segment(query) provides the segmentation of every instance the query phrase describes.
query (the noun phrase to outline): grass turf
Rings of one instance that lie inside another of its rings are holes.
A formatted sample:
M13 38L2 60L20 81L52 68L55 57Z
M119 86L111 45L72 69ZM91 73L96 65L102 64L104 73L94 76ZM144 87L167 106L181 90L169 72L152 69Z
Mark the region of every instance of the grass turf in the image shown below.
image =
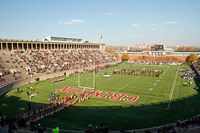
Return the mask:
M197 92L192 88L196 85L194 83L190 86L183 86L185 79L180 78L179 68L188 68L188 66L153 65L129 64L121 64L105 69L100 72L95 74L95 89L97 90L125 93L132 96L136 95L140 98L134 103L126 103L122 101L112 101L108 99L103 99L92 97L86 101L78 103L52 116L47 117L38 122L54 128L57 124L61 128L67 129L84 130L87 126L89 124L97 125L102 122L109 126L113 130L117 130L122 126L128 129L145 128L164 124L174 122L181 120L200 113L200 108L197 107L200 105L200 98ZM0 106L1 112L10 116L13 116L18 113L27 109L27 103L29 102L33 108L37 108L39 105L49 103L48 98L51 92L57 91L64 86L71 86L78 87L78 80L77 75L71 75L63 81L55 83L51 83L51 79L18 87L23 90L20 94L16 94L16 89L15 89L0 97ZM116 75L112 75L113 70L122 68L133 69L162 70L163 72L160 77L142 76ZM86 72L80 74L80 82L81 86L92 87L92 73ZM26 92L30 91L27 86L34 87L38 95L31 99L27 96ZM111 77L104 77L104 73L111 74ZM64 93L58 93L63 97Z

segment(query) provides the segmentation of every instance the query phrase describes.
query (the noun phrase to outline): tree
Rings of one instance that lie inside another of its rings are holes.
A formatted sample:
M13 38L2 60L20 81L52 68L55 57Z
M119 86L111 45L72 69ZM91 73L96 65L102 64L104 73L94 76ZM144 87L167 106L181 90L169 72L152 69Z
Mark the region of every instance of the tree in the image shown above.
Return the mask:
M115 51L114 51L112 47L106 47L106 51L112 55L113 56L117 58L118 58L118 56Z
M123 60L121 61L128 61L129 60L129 56L128 53L125 53L123 54L121 59Z
M191 63L197 60L198 56L195 54L190 54L190 55L186 57L186 62Z

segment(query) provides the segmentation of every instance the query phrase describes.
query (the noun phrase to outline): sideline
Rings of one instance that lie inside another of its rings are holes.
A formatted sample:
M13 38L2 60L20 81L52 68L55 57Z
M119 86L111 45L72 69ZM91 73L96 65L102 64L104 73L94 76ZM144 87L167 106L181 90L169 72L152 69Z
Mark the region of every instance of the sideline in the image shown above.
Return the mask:
M169 96L169 102L167 108L167 110L169 110L171 103L171 99L172 101L173 94L175 87L178 75L179 70L179 66L177 69L175 78L173 83L172 86Z

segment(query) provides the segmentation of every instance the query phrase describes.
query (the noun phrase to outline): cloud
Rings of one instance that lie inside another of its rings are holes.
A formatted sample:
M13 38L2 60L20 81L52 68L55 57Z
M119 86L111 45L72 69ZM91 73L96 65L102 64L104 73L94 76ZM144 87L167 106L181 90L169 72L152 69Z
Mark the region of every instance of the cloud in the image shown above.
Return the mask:
M113 14L113 12L102 12L102 15L108 16L112 16Z
M130 26L136 29L140 29L141 27L146 28L155 28L157 25L157 23L153 23L145 24L134 23Z
M168 21L164 24L169 25L177 25L179 23L176 21Z
M140 24L135 23L131 25L131 27L136 28L140 28Z
M66 25L78 25L84 22L83 20L77 19L73 19L71 20L63 22L65 21L59 21L58 23Z
M114 14L111 12L106 12L107 17L108 16L112 16Z
M156 27L158 25L156 23L152 23L147 25L150 27Z

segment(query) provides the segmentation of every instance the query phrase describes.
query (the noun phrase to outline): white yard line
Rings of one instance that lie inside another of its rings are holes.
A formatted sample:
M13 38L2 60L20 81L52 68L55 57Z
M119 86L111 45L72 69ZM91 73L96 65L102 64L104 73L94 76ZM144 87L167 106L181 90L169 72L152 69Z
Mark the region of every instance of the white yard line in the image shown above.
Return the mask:
M169 102L167 108L167 110L169 110L171 102L173 95L173 94L175 87L178 75L179 69L179 68L178 66L175 78L173 83L172 86L169 97Z

